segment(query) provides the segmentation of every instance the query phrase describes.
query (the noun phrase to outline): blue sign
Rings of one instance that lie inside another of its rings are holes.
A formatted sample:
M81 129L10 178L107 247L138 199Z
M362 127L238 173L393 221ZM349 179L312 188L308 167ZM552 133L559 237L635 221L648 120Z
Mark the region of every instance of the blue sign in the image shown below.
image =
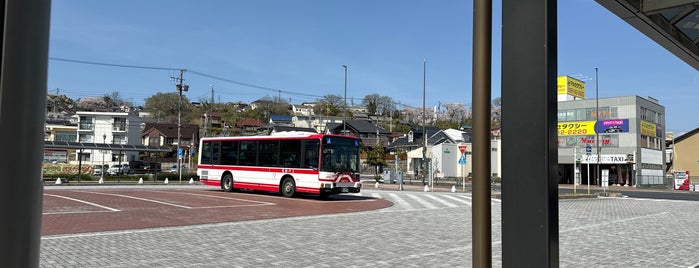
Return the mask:
M182 148L178 148L178 153L177 151L178 156L182 156L183 153Z
M397 162L400 162L401 158L399 157L397 157Z
M467 161L465 157L465 155L461 155L461 156L458 161L458 164L463 165L464 165L468 162Z
M590 153L592 152L592 148L589 144L587 145L586 146L586 153Z

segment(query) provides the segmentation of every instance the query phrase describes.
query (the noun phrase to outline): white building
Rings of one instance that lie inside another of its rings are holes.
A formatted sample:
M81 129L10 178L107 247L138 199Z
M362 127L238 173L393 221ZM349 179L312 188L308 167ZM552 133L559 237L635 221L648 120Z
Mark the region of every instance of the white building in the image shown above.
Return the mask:
M131 144L136 145L140 144L141 120L137 115L124 112L97 112L77 111L78 119L78 142L102 144ZM126 162L138 159L138 152L134 151L122 151L122 152L107 150L90 150L83 152L81 157L82 161L89 161L95 164L101 164L104 160L104 164L112 165L121 162Z

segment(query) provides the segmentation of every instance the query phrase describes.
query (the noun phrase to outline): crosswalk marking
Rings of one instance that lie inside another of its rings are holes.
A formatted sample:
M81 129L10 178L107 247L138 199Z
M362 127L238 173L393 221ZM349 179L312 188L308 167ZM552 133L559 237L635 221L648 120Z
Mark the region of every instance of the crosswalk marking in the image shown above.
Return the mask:
M436 209L446 208L469 207L473 205L473 198L467 193L452 193L412 192L403 192L399 191L395 192L385 191L363 191L363 192L351 195L361 196L365 196L373 198L385 199L394 203L394 206L387 209L396 210ZM491 198L491 205L500 205L501 200L493 198Z
M408 202L407 202L396 194L394 193L390 193L389 195L390 197L389 201L390 200L396 205L397 205L408 210L411 210L415 208Z
M471 204L472 206L471 202L468 201L457 197L452 195L440 195L443 197L451 199L456 201L470 206Z
M434 209L438 207L429 202L413 194L406 194L406 196L407 196L421 204L423 206L429 209Z
M459 207L459 205L446 201L436 196L432 195L425 195L425 196L434 200L448 207Z

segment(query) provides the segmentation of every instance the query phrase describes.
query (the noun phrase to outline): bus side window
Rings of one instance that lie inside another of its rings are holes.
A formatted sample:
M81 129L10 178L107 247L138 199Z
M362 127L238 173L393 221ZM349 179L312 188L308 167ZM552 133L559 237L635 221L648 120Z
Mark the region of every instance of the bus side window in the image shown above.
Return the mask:
M285 167L293 168L297 168L301 167L301 156L302 150L301 152L302 142L299 140L280 140L280 148L282 164Z
M218 164L220 163L221 147L221 146L220 142L213 142L212 145L212 153L211 164Z
M238 158L237 154L238 150L238 142L236 141L223 141L221 146L222 148L222 153L221 164L228 165L236 165L238 162Z
M203 164L211 164L211 142L206 141L202 143L201 156L201 161L199 161ZM134 168L137 169L139 168Z
M244 165L253 166L257 165L257 145L255 141L241 141L240 144L240 162L239 160L240 165Z
M304 161L303 166L309 168L318 168L319 147L319 143L320 144L318 140L307 140L309 141L304 141L304 152L303 159Z

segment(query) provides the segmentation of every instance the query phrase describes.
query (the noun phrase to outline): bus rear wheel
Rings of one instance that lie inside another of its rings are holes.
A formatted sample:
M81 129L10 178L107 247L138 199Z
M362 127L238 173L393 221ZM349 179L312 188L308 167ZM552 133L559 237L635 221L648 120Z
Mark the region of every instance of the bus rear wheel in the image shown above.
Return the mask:
M284 197L294 197L296 193L296 189L294 179L289 177L288 177L283 180L283 181L281 189L281 192Z
M225 174L221 181L221 187L224 192L232 192L233 190L233 178L231 174Z

